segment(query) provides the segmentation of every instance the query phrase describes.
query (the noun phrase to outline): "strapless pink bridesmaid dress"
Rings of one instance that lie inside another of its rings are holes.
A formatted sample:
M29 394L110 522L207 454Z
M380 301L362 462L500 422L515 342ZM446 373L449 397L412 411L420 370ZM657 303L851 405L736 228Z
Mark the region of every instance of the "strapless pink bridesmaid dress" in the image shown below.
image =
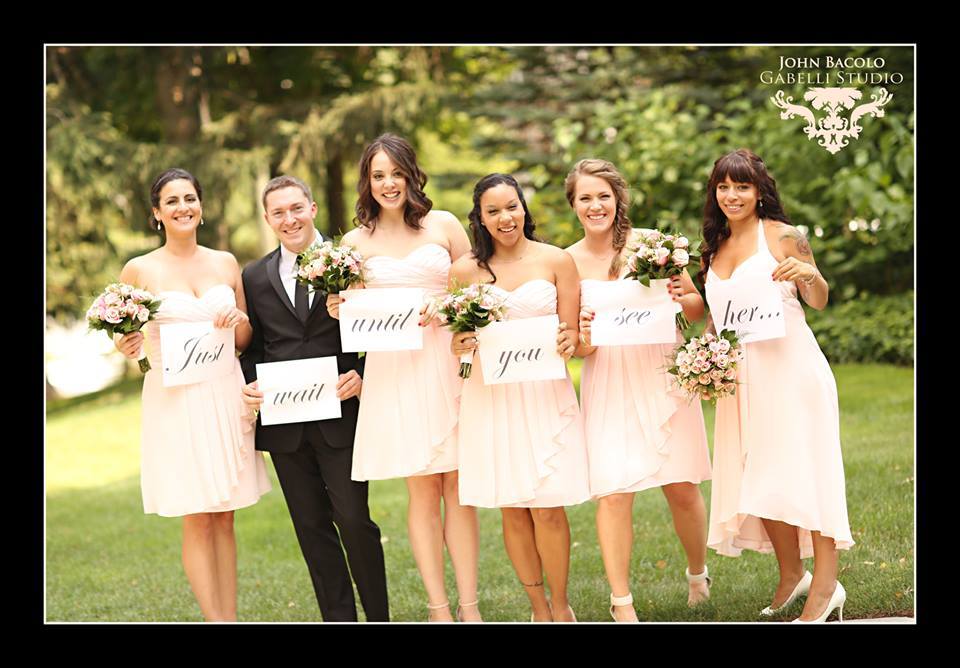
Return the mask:
M163 387L159 325L164 324L212 320L221 308L235 305L234 290L227 284L217 284L199 297L181 291L163 291L158 295L162 302L155 319L145 326L145 346L152 369L145 374L142 391L141 482L144 512L168 516L233 510L251 505L271 488L262 455L254 449L254 427L241 398L244 379L239 360L235 361L234 373L210 381L174 387Z
M459 495L461 504L484 507L558 507L578 504L590 498L588 466L581 415L571 378L484 386L481 365L476 357L471 376L464 384L460 414L460 442ZM506 291L493 284L489 287L506 298L507 320L557 314L557 294L555 285L548 280L536 279L523 284L513 291Z
M786 324L786 337L745 344L746 359L740 363L736 395L718 401L715 426L713 475L708 546L727 556L739 556L743 548L768 553L774 550L760 518L778 520L798 527L801 558L813 556L811 530L833 538L838 549L848 549L854 544L848 522L839 428L839 416L836 383L828 363L806 322L794 282L778 282L783 301ZM778 263L768 249L761 220L759 224L757 252L736 268L731 278L768 280ZM706 280L706 290L721 281L710 268Z
M367 352L353 453L352 478L359 481L398 478L457 470L457 426L462 382L458 374L458 360L450 353L451 333L435 320L423 332L422 350ZM364 265L365 285L371 288L421 287L425 289L427 296L436 297L446 292L451 261L448 250L435 243L426 243L402 258L375 256L366 259Z
M700 400L691 400L677 387L673 377L665 371L675 344L654 345L602 346L585 358L581 380L580 393L589 461L591 494L596 497L617 493L634 492L678 482L699 483L710 478L711 472L708 446ZM581 304L589 308L606 281L581 280ZM684 340L678 330L676 343Z

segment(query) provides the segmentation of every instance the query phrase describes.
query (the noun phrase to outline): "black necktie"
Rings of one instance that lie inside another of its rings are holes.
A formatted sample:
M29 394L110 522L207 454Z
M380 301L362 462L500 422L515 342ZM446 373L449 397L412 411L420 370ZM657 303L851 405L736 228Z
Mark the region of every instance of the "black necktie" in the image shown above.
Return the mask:
M295 302L294 304L296 313L303 323L306 323L309 314L308 301L308 294L306 285L297 281L295 287Z

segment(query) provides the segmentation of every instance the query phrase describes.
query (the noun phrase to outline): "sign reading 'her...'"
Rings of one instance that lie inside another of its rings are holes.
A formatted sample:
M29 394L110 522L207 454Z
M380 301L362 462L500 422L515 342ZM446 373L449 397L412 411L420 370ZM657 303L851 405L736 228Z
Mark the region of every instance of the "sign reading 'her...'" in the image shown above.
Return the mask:
M592 281L590 285L591 305L596 314L591 326L591 343L595 346L652 344L674 343L676 339L675 315L681 308L678 302L673 302L667 288L669 279L654 279L649 288L634 280L602 281Z
M420 311L423 306L424 292L423 288L370 288L341 291L341 295L345 300L338 309L342 352L416 350L423 349L423 328L419 327Z
M258 387L265 394L260 414L261 424L265 426L280 424L341 418L341 404L336 395L336 387L339 376L336 357L335 356L256 364Z
M234 369L236 362L233 328L215 328L212 321L160 324L159 329L162 361L162 382L165 387L184 385L207 381L230 374Z
M491 323L477 332L478 348L485 385L541 380L561 379L566 377L566 366L562 357L556 352L559 317L552 315Z
M741 342L748 343L784 337L786 333L783 303L779 286L771 279L759 280L755 278L733 279L708 285L707 298L716 331L731 329L735 331Z

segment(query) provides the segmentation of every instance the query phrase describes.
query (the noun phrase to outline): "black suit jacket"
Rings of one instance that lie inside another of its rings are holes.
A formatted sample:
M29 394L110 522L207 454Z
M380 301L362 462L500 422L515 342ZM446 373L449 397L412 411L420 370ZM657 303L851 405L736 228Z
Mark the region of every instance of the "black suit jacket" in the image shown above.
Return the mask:
M336 356L339 374L354 368L362 377L364 360L355 353L342 353L338 321L327 314L323 293L315 293L306 324L301 322L281 283L278 271L280 252L279 248L249 265L241 272L248 313L253 330L253 339L241 356L241 363L246 382L256 380L256 364L260 363L330 356ZM257 417L256 449L274 452L294 452L300 447L305 422L264 426ZM359 401L354 397L341 402L341 419L320 420L316 422L328 444L336 448L353 447Z

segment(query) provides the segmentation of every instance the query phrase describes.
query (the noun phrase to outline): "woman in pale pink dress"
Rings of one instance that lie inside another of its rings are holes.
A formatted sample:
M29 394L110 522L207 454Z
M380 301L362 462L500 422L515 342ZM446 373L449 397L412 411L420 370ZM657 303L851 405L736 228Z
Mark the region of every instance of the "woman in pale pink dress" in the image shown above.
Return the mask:
M709 180L704 215L701 277L705 277L708 301L713 287L729 281L728 287L776 281L782 297L786 336L744 344L747 358L739 365L736 395L718 401L715 426L713 478L708 546L725 555L738 557L743 548L776 554L781 578L770 605L760 613L766 617L785 610L803 595L808 596L798 621L824 621L835 608L841 611L847 594L837 580L839 551L853 546L847 515L836 384L831 370L805 320L797 292L811 308L824 309L828 299L829 286L817 268L807 239L788 222L774 182L760 157L742 148L717 160ZM814 575L804 570L802 559L814 556Z
M709 597L709 580L706 565L706 508L697 483L710 478L709 453L700 401L690 402L665 371L666 361L676 343L682 342L682 333L677 329L675 344L664 344L596 347L591 345L591 322L596 314L590 302L607 281L623 279L631 224L627 215L629 200L626 182L613 164L605 160L587 159L577 162L565 181L566 196L584 229L584 238L567 249L576 262L581 280L580 344L577 354L585 358L580 390L588 451L592 494L597 500L597 527L602 556L611 590L611 614L616 621L637 621L629 585L629 568L633 536L632 509L635 491L660 487L672 512L674 526L687 557L688 604L694 606ZM690 277L685 273L672 279L668 288L690 322L703 318L704 304Z
M427 593L429 621L453 621L445 586L443 548L447 547L455 572L459 597L456 617L462 621L481 621L477 595L479 531L476 509L460 504L458 496L457 426L461 385L457 362L449 355L450 331L439 325L433 300L446 292L450 264L470 249L469 239L457 218L447 211L432 210L432 201L422 192L428 178L418 165L413 147L401 137L387 133L374 140L361 156L356 222L360 225L343 236L342 243L355 247L363 257L364 286L371 288L425 288L428 300L420 314L420 326L424 327L422 350L367 352L354 450L352 479L359 480L405 479L409 495L408 527L411 549ZM338 317L340 296L330 295L327 308L333 317Z
M478 356L462 391L460 419L460 500L467 505L501 508L504 542L508 555L533 607L531 621L577 621L567 596L570 555L570 530L564 507L589 499L589 481L581 415L569 373L565 378L486 385ZM504 299L507 320L558 314L557 351L567 361L576 348L579 293L576 265L566 251L534 240L534 226L521 189L513 176L491 173L476 184L469 216L475 243L474 252L453 263L450 283L488 283L492 292ZM477 349L476 332L464 332L453 335L452 353L457 356ZM549 602L544 589L544 572L551 592Z
M240 396L244 382L239 359L230 374L208 381L169 387L163 387L159 324L212 321L216 328L233 327L236 350L243 350L251 341L252 331L247 314L239 266L232 254L197 245L197 228L202 224L201 187L195 176L177 167L160 173L151 189L151 227L160 233L164 243L160 248L126 262L119 280L150 291L162 300L155 319L146 324L146 339L139 331L116 338L118 350L135 359L145 342L152 369L145 374L142 391L141 480L144 511L167 517L182 516L182 564L205 621L236 621L237 612L237 576L234 510L254 504L270 487L262 455L254 450L254 429Z

